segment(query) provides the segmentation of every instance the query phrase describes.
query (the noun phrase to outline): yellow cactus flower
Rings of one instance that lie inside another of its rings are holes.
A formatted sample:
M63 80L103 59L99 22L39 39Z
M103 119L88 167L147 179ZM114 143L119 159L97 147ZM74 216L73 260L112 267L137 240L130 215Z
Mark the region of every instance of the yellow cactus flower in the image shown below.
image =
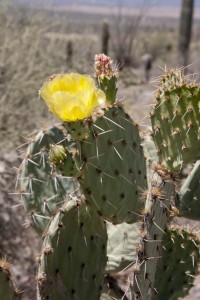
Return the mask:
M64 121L75 122L73 121L81 120L90 116L95 108L96 107L105 103L106 99L104 92L98 89L95 84L95 80L88 76L75 73L71 73L69 74L58 74L51 77L49 81L43 84L40 94L45 101L50 111L54 113L57 117Z

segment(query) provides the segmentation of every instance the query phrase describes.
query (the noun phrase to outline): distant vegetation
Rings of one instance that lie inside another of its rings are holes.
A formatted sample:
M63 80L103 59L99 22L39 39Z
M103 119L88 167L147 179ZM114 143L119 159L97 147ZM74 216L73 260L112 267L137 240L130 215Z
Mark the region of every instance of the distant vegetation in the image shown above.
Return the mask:
M82 73L93 74L92 60L94 55L102 51L101 41L103 20L102 16L97 18L91 15L85 15L80 12L71 15L64 12L47 11L40 6L35 7L15 4L11 1L3 0L0 4L0 100L1 107L0 116L1 143L5 149L11 149L19 142L19 138L26 134L25 128L29 132L50 122L47 111L42 100L38 100L38 91L42 84L50 75L55 73L75 71ZM128 18L123 15L123 11L117 15L111 15L108 19L110 35L108 47L108 53L118 64L123 65L126 58L131 69L119 75L126 85L142 83L142 79L134 76L142 67L141 57L146 53L150 53L153 59L154 65L160 65L177 66L177 56L178 24L166 21L161 24L157 21L149 19L147 24L148 9L144 14ZM196 68L198 68L199 56L199 33L198 24L193 34L192 53ZM95 3L95 1L80 1L82 3ZM61 3L61 0L57 0L52 3ZM106 1L100 0L98 5ZM119 2L112 0L110 4ZM120 57L120 53L125 56ZM23 0L27 3L31 2Z

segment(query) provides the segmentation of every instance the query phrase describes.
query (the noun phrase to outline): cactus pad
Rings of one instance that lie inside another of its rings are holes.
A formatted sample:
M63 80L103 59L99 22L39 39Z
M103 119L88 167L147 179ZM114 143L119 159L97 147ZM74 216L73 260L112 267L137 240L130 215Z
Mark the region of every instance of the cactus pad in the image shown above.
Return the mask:
M86 299L90 300L99 299L101 292L103 283L106 260L107 235L105 222L96 214L90 213L85 203L74 201L70 201L66 205L55 217L51 223L47 234L44 240L42 254L39 265L38 281L38 285L41 297L41 300L48 299L57 300L72 299L70 300L81 299Z
M23 199L26 211L28 212L31 217L33 227L34 227L39 234L43 233L47 225L50 221L51 217L64 202L71 199L70 197L74 197L77 189L77 182L72 178L67 178L57 173L55 169L50 165L48 156L51 144L55 144L60 143L64 146L68 145L66 137L60 129L56 127L49 127L51 128L39 132L29 145L24 161L23 161L19 170L18 177L20 185L20 189Z
M199 158L200 158L200 87L193 82L189 83L187 81L183 75L183 71L180 69L170 69L172 70L167 70L161 79L161 84L156 99L156 103L151 113L151 119L153 130L153 135L158 151L159 157L163 164L172 171L179 171L184 163L187 164L193 162Z
M193 284L195 277L198 272L198 264L200 260L200 256L199 251L200 241L198 236L191 230L181 227L169 227L169 228L164 236L162 254L162 258L159 265L158 269L158 273L156 277L155 287L158 293L155 299L161 300L165 299L172 300L176 300L187 295L189 291Z
M139 200L139 194L140 188L144 188L147 186L146 167L146 163L139 134L138 125L134 123L130 117L124 112L123 107L113 107L109 108L94 121L90 125L90 134L87 140L81 142L81 156L83 163L83 175L80 179L80 184L86 197L88 205L90 205L102 216L107 220L115 224L123 222L136 222L142 206L142 204Z

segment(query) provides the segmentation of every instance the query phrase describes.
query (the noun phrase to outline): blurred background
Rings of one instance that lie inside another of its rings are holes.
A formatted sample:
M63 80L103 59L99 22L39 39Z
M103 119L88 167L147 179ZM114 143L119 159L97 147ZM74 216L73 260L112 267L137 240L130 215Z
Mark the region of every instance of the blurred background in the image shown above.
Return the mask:
M185 71L191 79L195 78L199 81L200 53L200 0L108 0L50 0L0 0L0 170L0 257L7 257L13 265L13 272L17 282L22 291L21 298L35 300L35 290L34 277L36 273L36 267L35 258L39 252L40 246L40 240L28 225L29 221L19 198L14 191L15 167L19 166L20 160L23 155L21 144L26 144L28 134L57 121L49 112L43 101L39 99L38 92L44 81L48 79L50 75L57 73L76 72L93 75L93 60L95 54L104 53L110 56L119 68L119 99L125 98L125 106L134 119L139 121L141 127L149 124L148 116L149 104L154 100L155 80L162 73L164 68L183 66L187 67ZM200 299L197 288L189 299Z

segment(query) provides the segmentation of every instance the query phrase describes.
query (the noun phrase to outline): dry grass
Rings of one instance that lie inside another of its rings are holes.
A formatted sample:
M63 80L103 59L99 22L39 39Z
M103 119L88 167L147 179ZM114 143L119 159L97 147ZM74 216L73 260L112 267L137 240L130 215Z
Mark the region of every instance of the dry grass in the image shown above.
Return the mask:
M9 2L5 0L0 3L0 103L1 107L0 114L0 121L1 141L4 149L12 149L19 141L24 134L37 128L52 120L53 117L49 115L47 109L42 100L38 100L38 91L42 84L51 74L65 72L69 71L66 61L66 43L69 38L75 40L73 69L83 73L87 71L89 65L88 60L92 61L92 58L96 50L94 46L96 41L92 35L84 38L86 44L83 44L83 40L79 38L70 35L67 29L68 23L65 17L54 14L50 16L47 11L43 10L38 11L19 6L15 7L10 7Z

